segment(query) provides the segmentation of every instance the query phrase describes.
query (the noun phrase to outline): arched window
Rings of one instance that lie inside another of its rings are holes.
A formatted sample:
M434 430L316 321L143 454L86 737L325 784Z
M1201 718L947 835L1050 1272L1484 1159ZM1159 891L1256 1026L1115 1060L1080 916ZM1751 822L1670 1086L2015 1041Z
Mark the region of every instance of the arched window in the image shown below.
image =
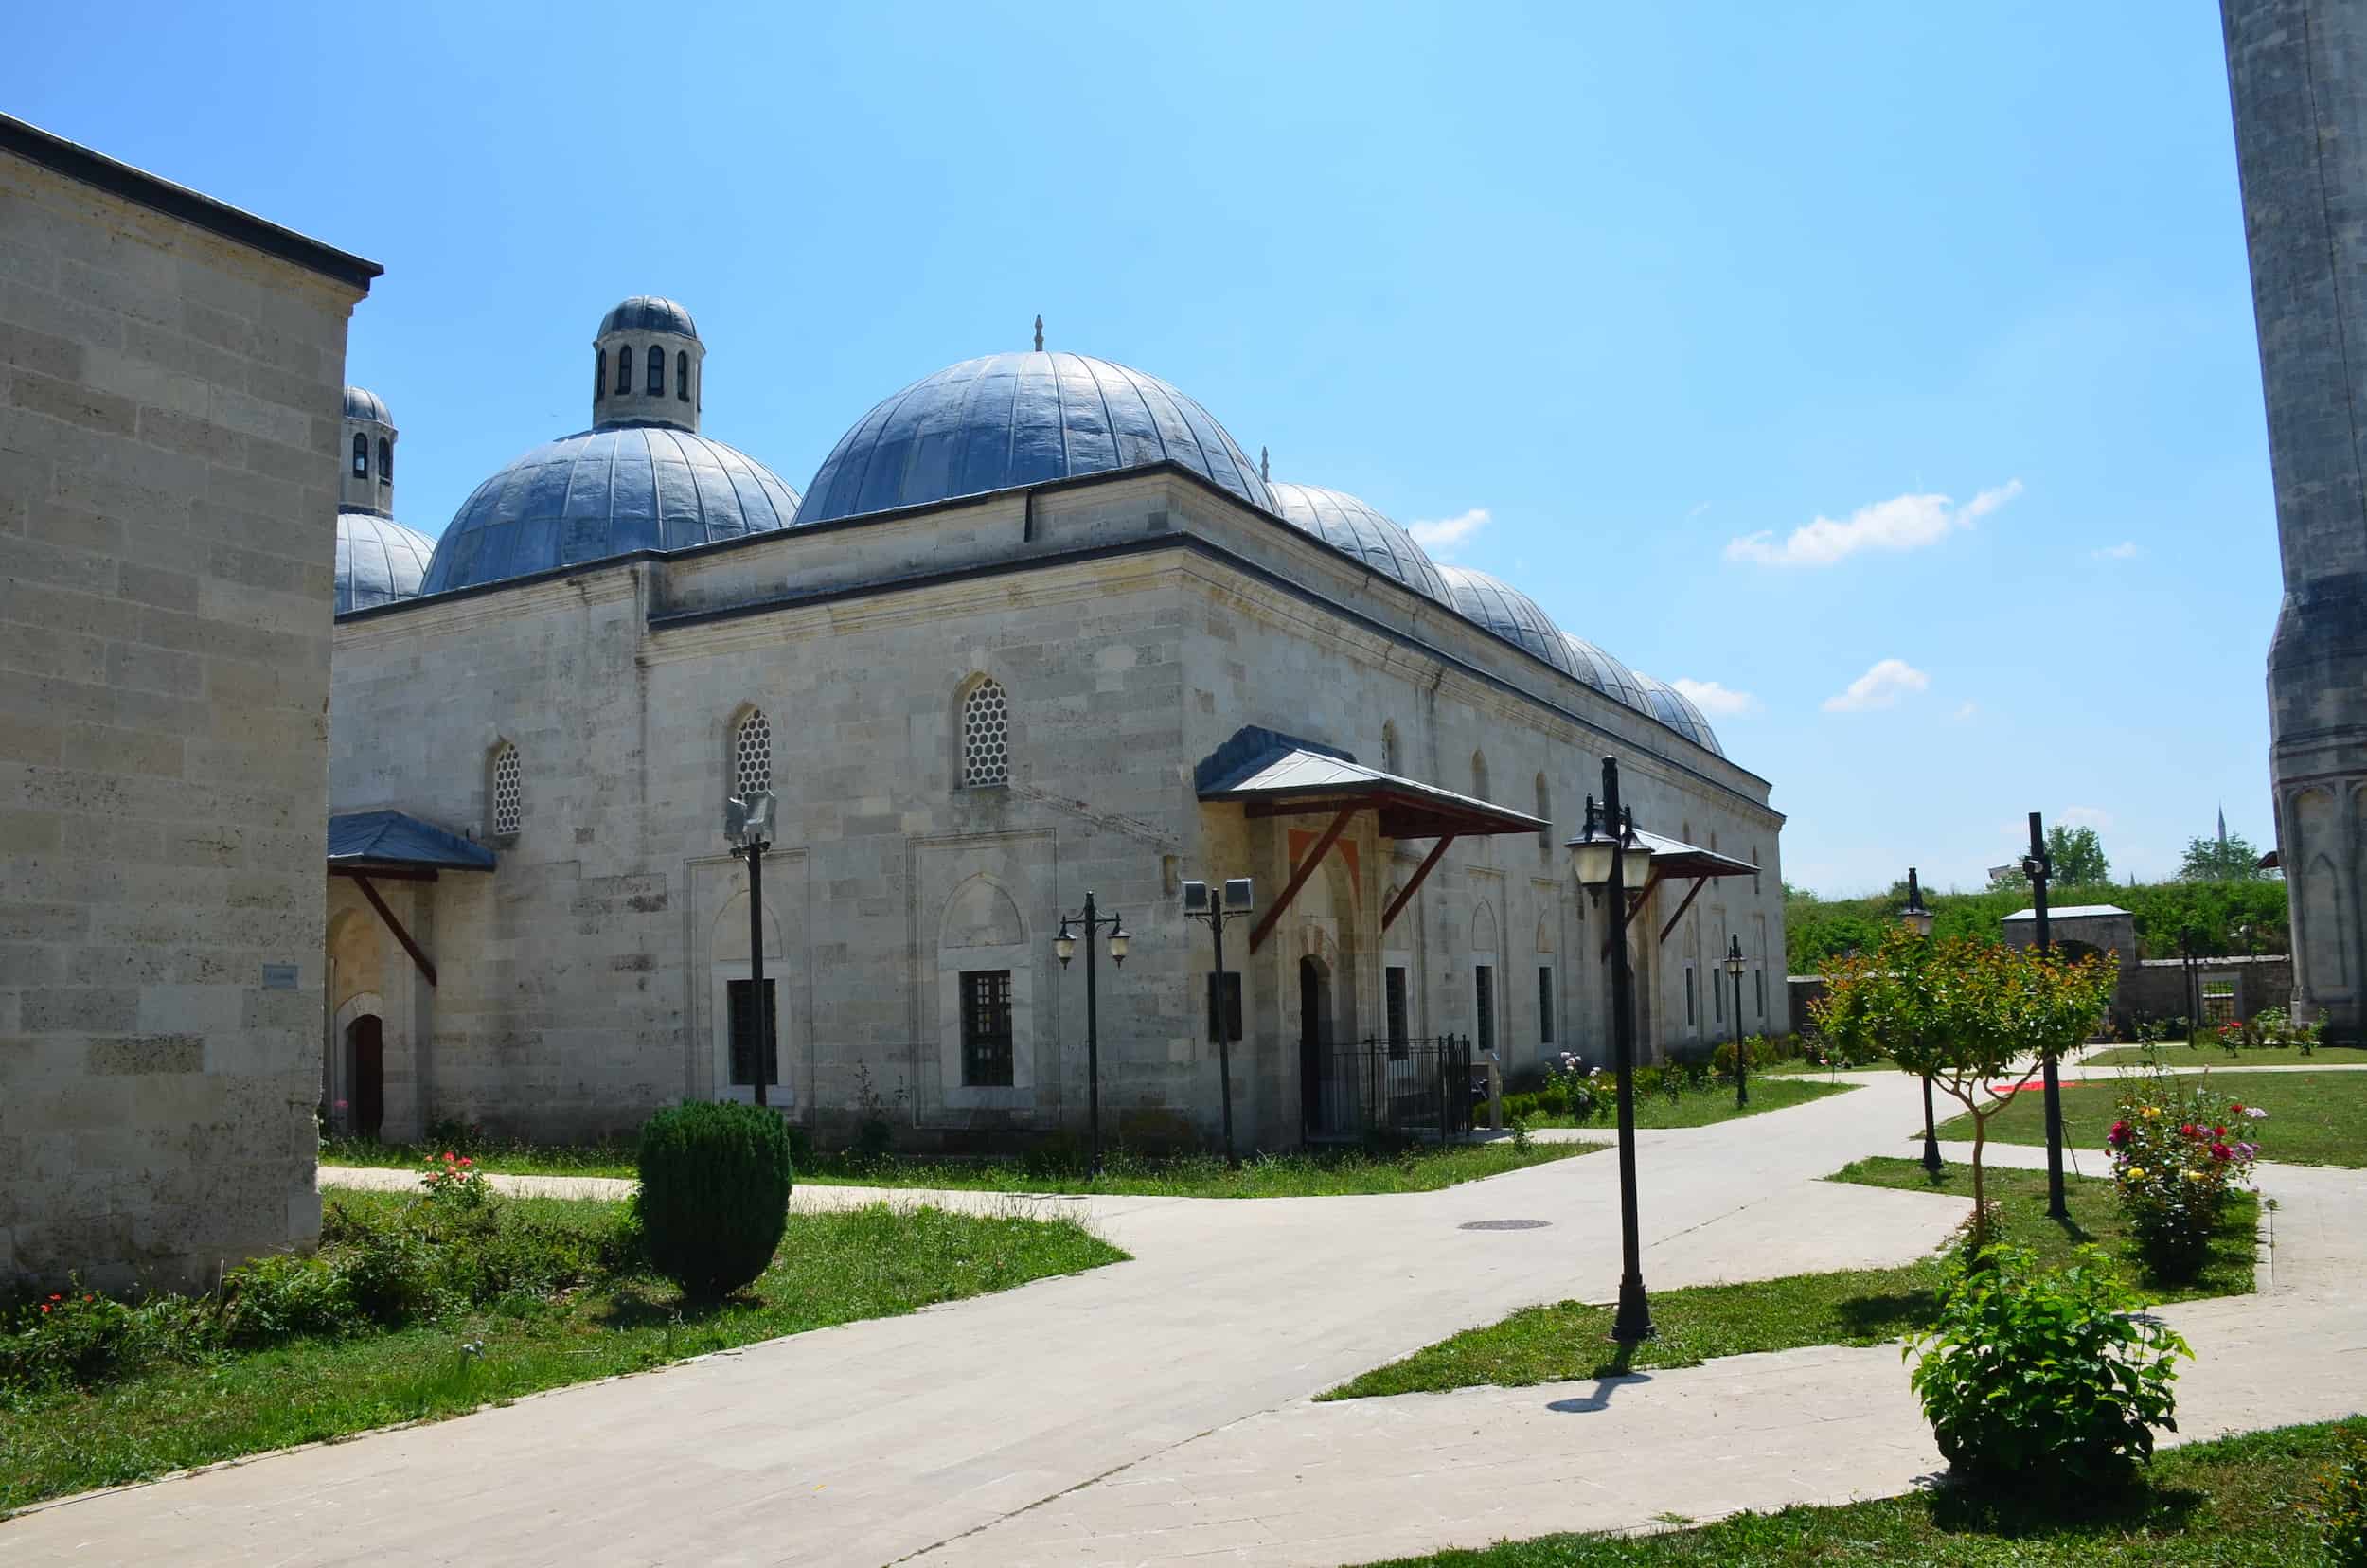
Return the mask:
M1403 775L1398 731L1393 722L1385 722L1381 735L1382 770L1393 775Z
M1492 800L1487 766L1483 752L1474 751L1471 761L1472 794L1480 800Z
M632 386L632 351L629 346L619 345L615 372L614 388L618 396L630 393Z
M676 396L678 401L688 401L690 397L689 386L689 365L685 349L676 353Z
M604 352L596 348L595 397L596 401L603 399L607 390L607 366Z
M961 713L962 736L961 772L964 787L999 786L1009 782L1008 705L1004 688L991 678L980 678L964 699Z
M1535 814L1544 825L1538 830L1538 844L1540 850L1550 853L1553 847L1552 811L1549 786L1545 775L1540 771L1535 777Z
M733 753L733 794L744 799L756 791L770 791L772 782L771 758L771 738L769 721L761 710L752 710L740 722L735 732Z
M369 467L367 436L358 432L353 436L352 454L352 473L358 477L367 477Z
M390 485L392 476L391 470L391 443L389 438L380 437L377 443L377 454L379 469L379 480L382 485Z
M522 821L522 773L519 753L514 745L504 741L495 753L491 773L491 832L497 837L513 836L519 832Z
M652 396L663 396L665 389L666 364L662 347L652 344L648 350L647 393Z

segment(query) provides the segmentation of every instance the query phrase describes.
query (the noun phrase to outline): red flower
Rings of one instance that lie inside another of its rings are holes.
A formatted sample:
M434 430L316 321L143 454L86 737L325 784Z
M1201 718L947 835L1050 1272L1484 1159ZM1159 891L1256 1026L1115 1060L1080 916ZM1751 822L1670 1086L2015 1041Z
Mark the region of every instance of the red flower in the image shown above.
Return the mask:
M52 1310L50 1304L44 1303L41 1306L41 1311L44 1314L48 1314Z
M458 1161L458 1165L465 1167L472 1165L472 1160L468 1157L463 1157Z
M2246 1109L2240 1102L2231 1102L2230 1109L2232 1113L2240 1114Z
M2117 1147L2127 1141L2130 1131L2130 1125L2125 1118L2114 1122L2108 1134L2108 1145Z
M2212 1131L2214 1139L2223 1140L2225 1136L2225 1126L2215 1126Z
M2214 1158L2222 1161L2232 1158L2232 1151L2227 1144L2223 1142L2215 1142L2211 1147L2211 1152Z

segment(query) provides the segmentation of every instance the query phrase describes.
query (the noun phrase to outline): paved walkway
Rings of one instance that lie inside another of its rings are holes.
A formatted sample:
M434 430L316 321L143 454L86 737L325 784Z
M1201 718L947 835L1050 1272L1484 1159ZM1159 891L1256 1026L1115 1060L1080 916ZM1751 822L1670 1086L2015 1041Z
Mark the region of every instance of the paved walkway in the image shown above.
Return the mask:
M1082 1216L1135 1260L921 1313L796 1336L654 1373L554 1393L430 1427L367 1436L43 1508L0 1527L0 1556L12 1565L53 1562L885 1563L1228 1560L1331 1563L1545 1530L1644 1523L1665 1509L1700 1518L1737 1506L1895 1491L1934 1464L1894 1349L1802 1351L1563 1389L1492 1390L1314 1406L1309 1395L1448 1334L1539 1300L1607 1297L1616 1281L1615 1161L1598 1154L1426 1195L1302 1200L1039 1199ZM1860 1152L1908 1151L1921 1117L1914 1080L1878 1074L1854 1092L1716 1128L1647 1133L1640 1141L1646 1276L1655 1288L1905 1261L1935 1245L1961 1218L1961 1201L1818 1181ZM2216 1313L2197 1379L2226 1377L2251 1392L2209 1406L2254 1424L2367 1405L2367 1320L2329 1281L2357 1278L2358 1173L2307 1171L2278 1216L2279 1253L2327 1255L2283 1295L2180 1310ZM800 1187L800 1203L867 1202L877 1189ZM1545 1219L1544 1229L1471 1232L1472 1221ZM963 1206L1011 1199L964 1192Z

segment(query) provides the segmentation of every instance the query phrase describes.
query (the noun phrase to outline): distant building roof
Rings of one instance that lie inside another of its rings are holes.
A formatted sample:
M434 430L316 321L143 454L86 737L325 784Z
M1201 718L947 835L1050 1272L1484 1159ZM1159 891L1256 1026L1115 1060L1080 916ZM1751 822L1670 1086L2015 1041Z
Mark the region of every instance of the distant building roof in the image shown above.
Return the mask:
M2049 919L2089 918L2130 916L2130 912L2116 906L2106 904L2071 906L2049 909ZM2036 908L2025 908L2003 918L2006 922L2024 921L2036 921Z

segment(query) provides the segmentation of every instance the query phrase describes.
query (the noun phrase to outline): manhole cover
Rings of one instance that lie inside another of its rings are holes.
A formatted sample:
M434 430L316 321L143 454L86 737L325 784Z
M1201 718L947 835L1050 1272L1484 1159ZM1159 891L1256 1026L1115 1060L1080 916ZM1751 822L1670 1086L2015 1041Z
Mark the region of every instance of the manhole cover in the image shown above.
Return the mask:
M1520 1231L1549 1227L1551 1221L1533 1219L1501 1219L1468 1222L1458 1225L1459 1229L1468 1231Z

